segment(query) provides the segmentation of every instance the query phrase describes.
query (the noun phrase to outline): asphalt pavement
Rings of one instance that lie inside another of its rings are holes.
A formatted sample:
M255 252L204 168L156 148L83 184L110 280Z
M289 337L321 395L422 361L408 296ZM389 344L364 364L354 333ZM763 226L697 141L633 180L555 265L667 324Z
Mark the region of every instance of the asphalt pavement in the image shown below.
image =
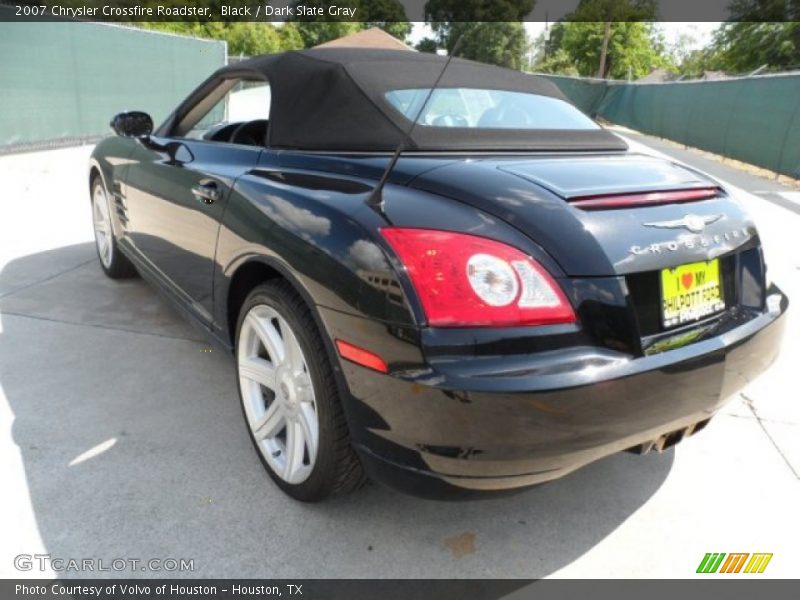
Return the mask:
M636 142L700 167L733 184L759 225L772 277L794 300L782 355L769 372L749 384L704 431L663 454L611 456L552 483L501 499L453 503L419 500L373 485L351 496L312 506L291 501L271 483L250 445L238 404L232 358L210 346L141 280L114 282L103 277L93 247L86 169L89 146L0 157L0 178L6 186L0 201L0 470L3 482L0 506L0 577L103 576L284 577L691 577L706 552L769 552L775 555L762 577L795 577L800 549L797 526L800 497L800 421L797 367L799 357L797 305L800 300L800 219L794 190L662 141L632 135ZM143 571L127 562L124 571L78 572L15 568L15 556L38 554L57 559L133 560L170 559L192 561L193 571Z

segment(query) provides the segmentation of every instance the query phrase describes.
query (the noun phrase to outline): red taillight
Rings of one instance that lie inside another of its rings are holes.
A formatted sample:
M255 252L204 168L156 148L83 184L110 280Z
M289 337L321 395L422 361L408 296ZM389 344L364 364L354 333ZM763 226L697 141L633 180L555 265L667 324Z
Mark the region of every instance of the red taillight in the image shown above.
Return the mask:
M626 208L638 206L688 202L711 198L717 196L720 190L716 187L690 189L621 194L584 196L569 199L570 204L586 210L616 208Z
M335 342L340 355L344 358L359 365L384 373L388 373L388 367L385 361L379 356L369 351L344 341L337 339Z
M421 302L429 325L441 327L538 325L575 322L576 318L573 309L560 287L540 264L517 249L497 241L471 235L444 231L391 227L380 230L405 267Z

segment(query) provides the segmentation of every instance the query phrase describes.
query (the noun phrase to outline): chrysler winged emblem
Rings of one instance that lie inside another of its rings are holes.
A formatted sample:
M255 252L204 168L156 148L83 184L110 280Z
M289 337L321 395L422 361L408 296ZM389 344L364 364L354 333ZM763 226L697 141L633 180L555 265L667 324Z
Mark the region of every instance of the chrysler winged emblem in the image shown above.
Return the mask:
M644 226L662 228L668 228L672 229L679 228L684 228L694 233L699 233L703 231L706 226L723 218L722 214L705 215L687 214L681 219L667 221L651 222L643 223Z

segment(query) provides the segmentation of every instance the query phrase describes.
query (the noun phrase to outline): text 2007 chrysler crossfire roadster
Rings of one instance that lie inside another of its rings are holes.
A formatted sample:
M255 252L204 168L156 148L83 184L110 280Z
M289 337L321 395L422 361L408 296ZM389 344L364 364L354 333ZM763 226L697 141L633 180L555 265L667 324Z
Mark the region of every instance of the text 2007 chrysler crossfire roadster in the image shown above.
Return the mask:
M778 352L788 300L767 278L758 232L738 201L717 181L689 167L629 150L625 142L571 105L551 82L535 76L436 55L375 50L319 49L258 57L220 69L192 92L156 130L146 112L120 113L111 123L118 135L100 142L92 156L89 177L97 249L102 269L113 279L139 274L154 284L211 337L234 352L239 392L248 433L267 471L278 486L297 500L312 501L356 489L369 477L406 492L439 498L494 494L558 478L597 459L624 450L661 450L700 430L731 395L768 366Z

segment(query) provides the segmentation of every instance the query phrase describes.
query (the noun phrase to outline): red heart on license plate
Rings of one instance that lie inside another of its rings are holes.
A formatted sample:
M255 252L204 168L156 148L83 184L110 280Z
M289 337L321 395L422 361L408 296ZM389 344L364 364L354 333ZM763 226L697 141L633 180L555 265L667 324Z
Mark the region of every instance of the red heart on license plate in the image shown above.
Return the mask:
M683 285L687 290L691 287L693 280L693 274L691 273L684 273L681 277L681 281Z

